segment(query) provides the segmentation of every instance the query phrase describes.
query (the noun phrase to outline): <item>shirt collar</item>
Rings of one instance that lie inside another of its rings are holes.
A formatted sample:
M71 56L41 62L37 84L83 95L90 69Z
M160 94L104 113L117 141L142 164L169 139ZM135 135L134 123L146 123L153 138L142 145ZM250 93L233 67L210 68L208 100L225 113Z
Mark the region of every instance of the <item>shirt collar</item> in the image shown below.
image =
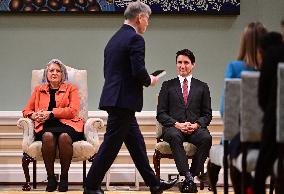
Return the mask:
M183 77L179 75L178 76L180 83L182 84L185 78L187 79L189 85L191 83L192 75L192 74L186 77Z

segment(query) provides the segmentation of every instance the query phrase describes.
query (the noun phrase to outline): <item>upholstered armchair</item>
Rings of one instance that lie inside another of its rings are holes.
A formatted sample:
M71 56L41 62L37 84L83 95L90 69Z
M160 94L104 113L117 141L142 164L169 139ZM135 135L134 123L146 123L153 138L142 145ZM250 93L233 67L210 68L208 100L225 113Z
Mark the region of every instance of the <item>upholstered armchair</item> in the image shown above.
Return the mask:
M79 141L73 143L73 156L72 161L83 161L83 184L86 176L86 161L92 161L99 148L99 143L98 130L102 129L104 125L102 119L96 118L88 118L88 99L87 76L87 70L79 70L66 66L68 74L68 82L75 84L78 88L80 100L80 107L79 116L85 119L84 132L85 140ZM27 191L31 189L30 185L29 164L31 162L33 162L33 188L36 188L36 167L37 161L42 160L42 155L41 151L42 143L41 141L34 141L34 125L33 121L27 118L20 118L17 123L17 126L23 130L23 139L22 146L23 152L22 165L26 180L26 182L23 186L22 190ZM39 70L32 70L31 90L33 91L34 87L42 83L42 79L44 70L43 69Z
M170 146L167 142L163 141L162 137L162 126L158 121L156 124L156 136L157 142L155 146L155 151L153 157L153 161L154 167L156 174L156 176L160 178L160 162L162 158L174 159L173 158L172 152ZM196 152L197 147L192 144L187 142L184 142L183 145L187 155L189 159L193 159L192 158ZM200 189L203 190L204 188L204 184L202 181L200 184Z
M224 131L223 133L224 137L224 141L223 145L219 144L212 145L209 155L209 160L207 166L207 170L211 187L214 194L217 194L217 190L216 186L220 169L223 167L224 171L224 194L228 194L228 165L229 167L228 160L228 147L229 142L240 130L240 124L239 120L240 116L240 97L241 79L235 78L233 79L226 79L225 82L224 95L225 99L224 104L224 116L223 120L224 124Z
M249 148L249 143L260 142L262 133L263 124L262 120L263 116L263 112L258 103L258 87L260 72L250 72L244 71L241 75L240 115L240 134L241 148L241 152L237 158L232 160L232 164L238 171L242 173L242 179L241 177L242 187L242 194L246 193L246 189L248 185L248 180L247 173L251 173L255 171L256 164L258 159L259 149L255 148ZM274 186L274 177L271 177L270 182L270 194L274 193L273 192Z
M258 104L258 82L260 74L259 72L248 72L244 71L241 75L241 79L240 112L240 129L241 149L241 153L237 158L232 160L232 165L239 170L242 174L242 193L245 193L245 189L247 186L247 178L246 173L250 173L254 171L256 164L258 156L259 150L257 149L249 149L247 144L254 142L259 142L261 139L262 123L262 119L263 113L261 109Z

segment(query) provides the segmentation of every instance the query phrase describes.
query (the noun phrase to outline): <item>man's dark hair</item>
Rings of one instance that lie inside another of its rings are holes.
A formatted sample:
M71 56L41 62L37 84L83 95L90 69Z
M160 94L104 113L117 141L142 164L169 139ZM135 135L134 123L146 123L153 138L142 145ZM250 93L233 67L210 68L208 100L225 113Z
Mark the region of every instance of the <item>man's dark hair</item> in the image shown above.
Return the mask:
M191 63L195 63L195 57L193 53L193 52L188 49L183 49L179 51L176 53L176 62L179 55L183 55L188 57L190 59Z
M269 32L269 33L262 37L262 39L260 41L260 48L263 50L261 51L265 51L271 47L274 46L284 43L282 41L282 35L280 33L276 32Z
M281 25L284 26L284 19L282 20L281 21Z

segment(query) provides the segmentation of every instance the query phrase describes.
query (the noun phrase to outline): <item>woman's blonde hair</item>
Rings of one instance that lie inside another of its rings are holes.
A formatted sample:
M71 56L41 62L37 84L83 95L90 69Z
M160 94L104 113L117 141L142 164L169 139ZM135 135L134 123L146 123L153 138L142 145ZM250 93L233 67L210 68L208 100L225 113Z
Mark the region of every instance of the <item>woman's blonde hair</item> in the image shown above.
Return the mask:
M245 28L242 34L241 38L239 54L237 58L239 60L243 60L246 64L247 66L252 67L256 69L260 69L261 65L262 64L258 64L257 59L257 50L258 50L260 46L259 45L260 40L266 33L267 35L267 31L263 24L259 22L250 22Z
M48 69L51 64L57 64L60 68L62 73L62 77L61 82L62 83L68 80L68 75L65 65L58 59L53 59L47 63L46 66L45 70L44 71L42 82L45 83L49 83L49 81L47 77L47 75Z

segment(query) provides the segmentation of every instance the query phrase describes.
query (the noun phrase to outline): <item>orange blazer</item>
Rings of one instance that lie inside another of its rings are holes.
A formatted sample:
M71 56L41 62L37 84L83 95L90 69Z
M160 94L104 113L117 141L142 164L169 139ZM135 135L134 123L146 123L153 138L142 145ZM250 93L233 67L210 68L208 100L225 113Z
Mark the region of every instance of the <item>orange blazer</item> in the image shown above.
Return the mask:
M68 83L63 83L55 94L56 106L52 111L55 118L59 119L59 121L74 128L78 132L83 132L84 119L78 117L80 106L80 101L77 88L75 85ZM32 115L32 113L42 110L47 112L50 100L50 96L48 84L42 84L35 87L35 88L26 106L23 111L23 116L28 117ZM35 132L40 132L43 128L43 124L36 121L34 121L35 127Z

